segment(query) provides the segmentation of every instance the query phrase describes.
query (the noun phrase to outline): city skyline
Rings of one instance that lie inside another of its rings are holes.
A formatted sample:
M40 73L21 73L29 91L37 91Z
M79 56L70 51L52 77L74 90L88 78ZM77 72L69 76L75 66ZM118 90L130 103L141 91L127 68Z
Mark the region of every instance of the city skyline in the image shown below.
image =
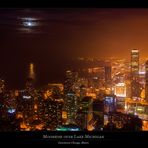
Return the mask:
M107 60L101 60L89 58L80 58L79 61L83 66L77 71L69 70L65 71L65 79L63 83L60 82L56 83L49 83L39 88L35 85L36 77L35 78L34 64L30 63L28 66L28 78L24 89L8 89L4 80L0 79L0 94L1 98L0 105L1 122L0 127L0 131L148 131L148 125L147 118L148 120L147 81L147 61L142 61L145 63L140 63L139 58L139 49L131 49L131 58L130 63L122 59L110 59L112 63L111 65Z
M24 87L25 80L27 75L26 71L29 63L34 63L38 82L41 85L53 81L62 81L66 69L74 66L74 60L78 57L94 57L103 58L114 57L130 59L129 53L131 49L139 49L141 58L147 58L147 28L148 20L147 22L148 10L144 9L94 9L81 8L63 9L61 8L57 9L51 8L53 9L1 9L0 17L1 17L0 23L1 41L0 45L2 57L0 62L1 70L0 77L4 78L10 85L10 87Z

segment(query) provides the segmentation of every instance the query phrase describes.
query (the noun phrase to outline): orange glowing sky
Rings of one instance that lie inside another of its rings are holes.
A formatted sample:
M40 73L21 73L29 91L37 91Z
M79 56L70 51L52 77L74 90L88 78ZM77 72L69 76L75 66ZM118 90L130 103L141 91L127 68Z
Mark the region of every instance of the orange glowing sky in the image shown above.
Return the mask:
M38 78L42 80L43 83L49 81L50 77L52 79L59 77L63 77L60 72L65 70L69 65L71 66L70 60L79 57L93 57L104 58L113 57L130 59L130 51L135 48L140 50L140 58L148 58L148 9L135 9L137 8L128 9L98 8L71 8L65 9L61 8L51 9L12 9L8 10L2 9L0 11L0 34L1 32L0 41L1 54L0 63L1 71L0 76L6 77L11 83L20 82L20 76L25 77L27 68L29 63L33 62L37 68L38 74Z
M102 9L100 10L96 10L96 14L95 11L93 16L92 16L95 21L94 22L93 33L91 37L91 41L92 42L88 43L87 48L91 48L93 53L92 54L93 56L94 54L99 56L99 54L105 57L113 56L118 57L129 58L130 53L129 55L131 49L135 48L140 50L140 57L143 58L147 58L148 56L148 10L146 9Z

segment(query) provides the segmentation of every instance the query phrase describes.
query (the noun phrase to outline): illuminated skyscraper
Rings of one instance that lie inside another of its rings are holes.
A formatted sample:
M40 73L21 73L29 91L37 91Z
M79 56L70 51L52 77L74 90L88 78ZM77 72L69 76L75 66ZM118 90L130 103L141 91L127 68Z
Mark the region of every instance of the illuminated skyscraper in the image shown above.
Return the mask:
M140 97L140 85L138 79L139 81L139 50L137 49L133 49L131 52L131 98Z
M138 78L139 76L139 50L137 49L133 49L131 52L131 74L132 78Z
M76 122L82 129L91 131L92 129L93 131L93 98L88 96L85 97L81 100L79 108L77 113Z
M72 92L70 91L75 91L75 85L78 79L78 73L76 72L70 71L72 70L67 70L66 73L66 78L64 86L64 92L67 93Z
M126 87L125 83L119 83L115 85L115 92L114 92L117 97L126 97Z
M77 99L78 101L78 99L75 93L73 92L69 93L67 93L65 97L65 109L67 113L67 123L70 124L75 124L75 120L78 107L77 103L78 105Z
M69 70L67 71L66 72L66 78L64 86L64 94L65 98L64 99L64 110L67 114L67 123L70 124L74 124L75 122L76 115L78 106L78 98L76 94L75 84L76 84L78 76L77 73Z
M147 102L148 100L148 59L145 64L145 73L146 71L145 76L145 98Z
M48 128L50 128L50 130L54 130L57 126L62 125L62 113L63 101L62 99L58 99L52 100L49 98L48 99L44 99L42 105L41 111L39 112L41 112L40 116L41 120L45 123L45 127Z
M116 111L116 96L114 95L105 95L104 98L104 111L105 113L114 112Z

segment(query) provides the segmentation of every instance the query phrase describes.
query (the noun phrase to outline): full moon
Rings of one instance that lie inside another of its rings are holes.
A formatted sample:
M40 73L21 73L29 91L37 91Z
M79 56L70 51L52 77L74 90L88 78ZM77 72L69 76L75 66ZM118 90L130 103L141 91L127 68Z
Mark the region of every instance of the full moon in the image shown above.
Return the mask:
M22 22L24 27L32 27L40 25L38 23L38 21L37 23L35 18L22 18L23 21Z
M27 22L27 26L32 26L32 22Z
M30 27L34 26L34 23L30 21L24 21L23 24L25 27Z

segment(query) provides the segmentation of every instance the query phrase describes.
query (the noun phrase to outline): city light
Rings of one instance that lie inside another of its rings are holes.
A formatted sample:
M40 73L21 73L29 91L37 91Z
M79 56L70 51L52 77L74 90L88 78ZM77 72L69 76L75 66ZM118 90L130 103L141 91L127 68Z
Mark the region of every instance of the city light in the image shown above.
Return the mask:
M126 97L126 87L125 83L119 83L115 85L115 90L114 91L116 96L121 97Z
M146 111L148 107L147 99L145 95L148 90L140 85L147 84L147 80L145 83L139 83L143 78L145 81L145 77L139 77L140 72L137 73L137 64L132 64L133 67L129 67L130 69L124 73L124 68L123 73L119 72L120 68L115 64L120 65L121 60L119 63L115 60L116 61L112 61L117 70L110 70L114 68L112 68L105 62L100 62L105 67L86 68L85 73L82 77L80 74L81 73L80 69L79 72L70 70L66 71L65 77L65 81L62 83L47 83L43 87L36 89L38 88L34 85L35 77L34 64L32 63L29 64L29 69L28 78L24 89L19 89L15 90L5 91L5 81L0 81L1 94L3 98L5 98L0 107L3 108L3 113L6 119L5 120L19 119L18 126L16 130L23 131L34 131L38 130L40 131L44 130L51 131L81 131L85 130L90 131L95 131L110 130L112 129L107 129L111 121L115 124L116 129L121 130L128 127L124 127L124 123L128 124L129 120L136 120L137 117L140 123L144 120L147 120L148 115ZM139 65L139 62L136 54L136 60L135 55L131 54L132 58L131 64L133 61ZM142 127L140 124L138 131L146 129L146 125ZM137 130L136 124L134 126L135 130ZM91 60L92 63L96 60ZM122 68L124 65L122 62ZM90 74L90 69L92 71ZM147 71L144 72L147 74Z
M8 108L8 113L15 113L16 111L16 109L14 109L10 108L9 110Z
M62 117L63 119L67 119L67 112L63 111L62 113Z
M24 99L31 99L31 96L23 96Z
M114 13L114 9L110 12L105 10L94 10L97 15L91 15L95 12L88 13L92 10L76 10L77 14L72 10L57 10L57 13L54 12L55 9L43 11L41 9L24 11L16 10L11 17L10 9L6 14L4 10L0 13L1 19L0 27L1 35L1 64L0 87L0 131L103 131L141 131L147 129L148 113L148 60L144 58L147 52L147 37L145 40L145 45L139 47L136 34L140 36L146 36L145 30L147 30L146 19L144 23L138 24L146 15L142 13L138 13L137 17L133 17L134 14L127 16L123 15L121 11L115 10L121 13ZM131 24L141 25L141 29L146 26L144 31L140 31L140 35L138 29L133 29ZM145 52L140 49L128 49L133 43L137 43L137 47L144 48ZM129 52L118 52L119 48ZM141 14L140 21L134 21ZM88 22L92 25L85 25L85 22ZM108 35L108 30L112 30L110 35ZM118 46L120 42L124 46ZM119 32L119 28L124 28L120 30L122 33ZM103 17L103 26L102 22Z

